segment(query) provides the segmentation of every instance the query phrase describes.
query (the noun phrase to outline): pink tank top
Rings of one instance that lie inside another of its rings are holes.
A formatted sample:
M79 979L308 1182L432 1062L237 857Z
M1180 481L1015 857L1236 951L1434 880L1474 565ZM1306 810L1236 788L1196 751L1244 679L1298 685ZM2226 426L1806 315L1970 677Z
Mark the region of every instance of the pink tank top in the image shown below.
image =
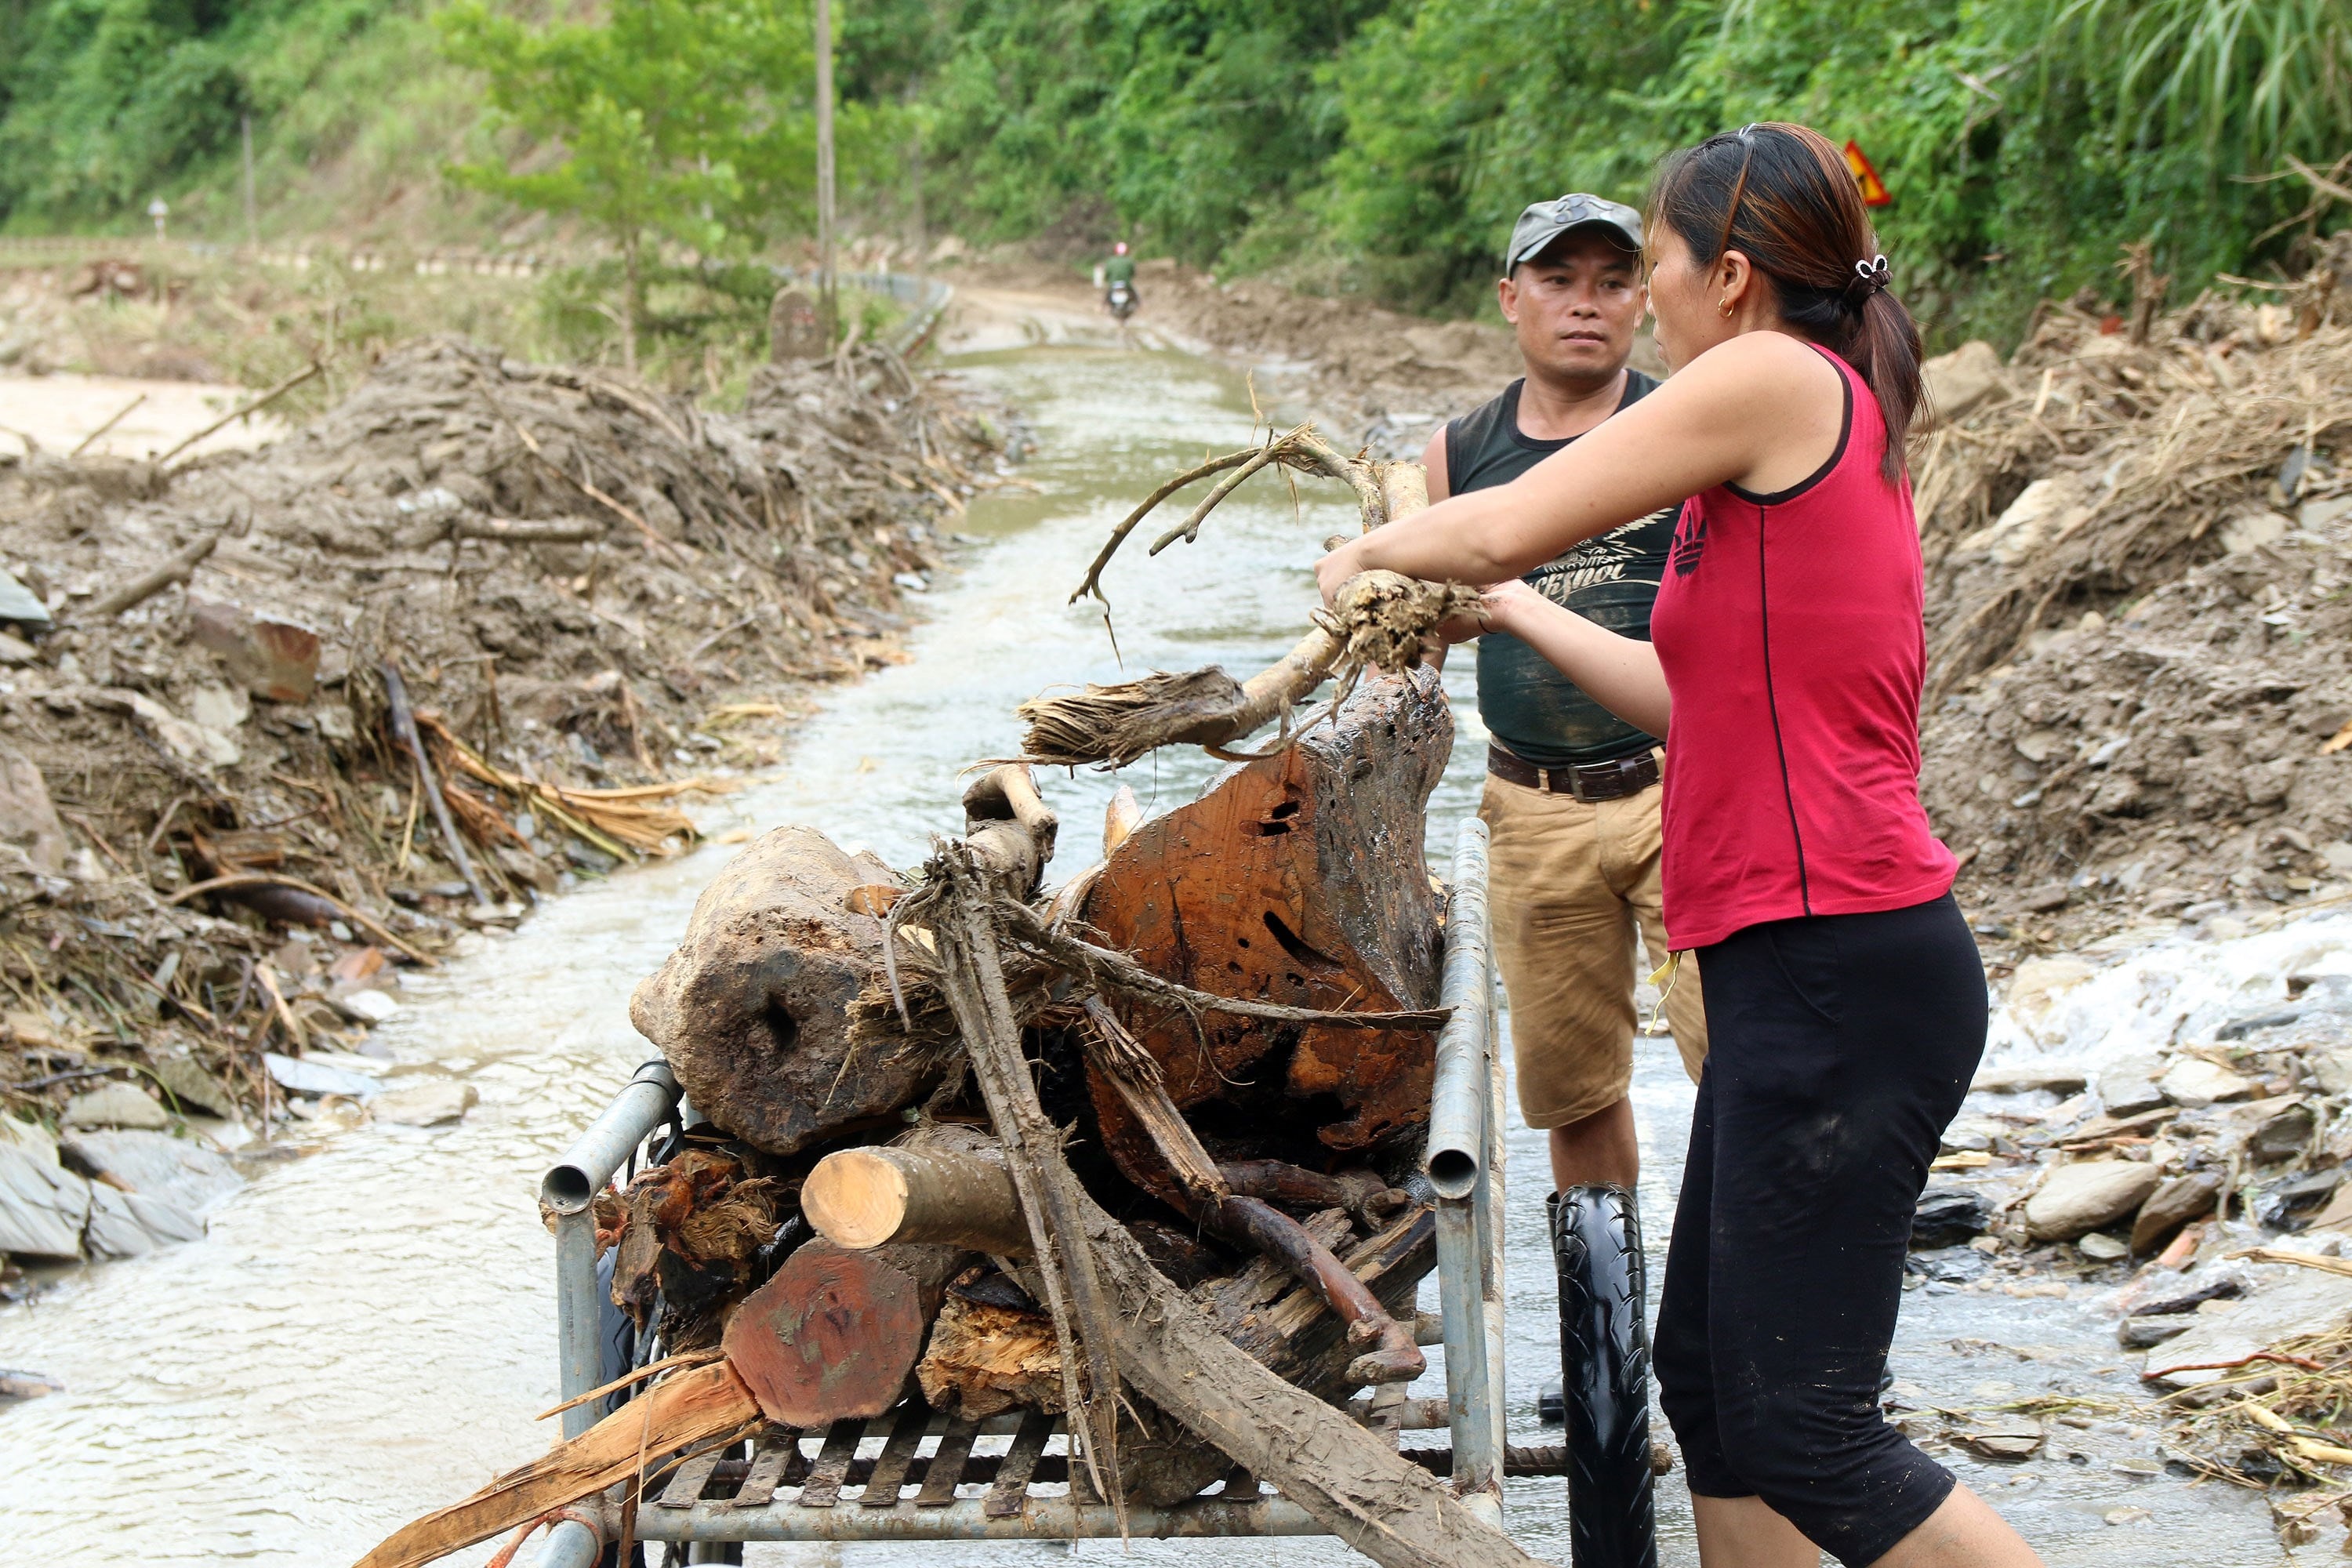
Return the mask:
M1652 618L1652 635L1673 700L1663 804L1664 918L1675 950L1706 947L1759 921L1906 908L1941 896L1955 880L1957 859L1931 833L1919 796L1918 715L1925 660L1922 561L1908 482L1890 488L1879 471L1885 430L1875 398L1849 364L1822 350L1844 382L1845 416L1838 446L1826 466L1795 488L1763 496L1720 485L1685 503Z

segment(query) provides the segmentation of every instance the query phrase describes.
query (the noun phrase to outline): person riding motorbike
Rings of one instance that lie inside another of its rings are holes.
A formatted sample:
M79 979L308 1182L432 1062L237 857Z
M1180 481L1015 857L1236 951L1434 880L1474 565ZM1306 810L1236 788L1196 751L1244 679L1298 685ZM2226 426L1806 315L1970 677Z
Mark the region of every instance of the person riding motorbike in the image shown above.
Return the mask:
M1126 241L1115 242L1113 254L1102 269L1106 304L1115 317L1123 321L1139 307L1140 299L1134 287L1136 265Z

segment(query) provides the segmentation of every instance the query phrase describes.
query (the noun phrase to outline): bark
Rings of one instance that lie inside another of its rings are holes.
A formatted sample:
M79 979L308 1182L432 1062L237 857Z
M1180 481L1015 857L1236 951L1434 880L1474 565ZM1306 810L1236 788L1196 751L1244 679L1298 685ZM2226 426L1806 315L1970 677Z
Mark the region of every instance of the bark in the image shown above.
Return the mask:
M886 924L878 914L852 912L850 895L898 879L874 856L847 856L813 828L787 827L765 835L727 865L698 900L685 939L659 971L638 985L631 1002L631 1020L661 1050L696 1106L725 1131L770 1153L786 1155L862 1125L879 1126L928 1090L941 1070L937 1042L882 1035L852 1042L848 1010L864 992L884 985Z
M1359 1425L1310 1391L1281 1378L1221 1333L1216 1324L1153 1269L1131 1236L1087 1199L1086 1234L1101 1276L1118 1301L1117 1357L1124 1377L1142 1395L1303 1508L1348 1545L1390 1568L1532 1568L1538 1562L1464 1505L1445 1485L1398 1455L1384 1437Z
M1425 805L1451 751L1451 716L1433 672L1402 678L1367 677L1352 699L1284 752L1234 769L1203 797L1140 825L1111 856L1084 900L1078 919L1154 974L1224 994L1325 1010L1375 1012L1428 1007L1436 997L1440 955L1438 905L1422 854ZM1112 1008L1160 1067L1175 1106L1190 1113L1214 1101L1232 1108L1225 1124L1276 1133L1257 1153L1312 1166L1338 1152L1371 1153L1400 1148L1425 1127L1433 1070L1434 1032L1427 1027L1351 1029L1189 1012L1119 997ZM1089 1071L1090 1089L1108 1151L1128 1178L1173 1204L1179 1190L1147 1131L1102 1074Z
M954 1247L906 1245L853 1251L819 1239L797 1248L769 1282L746 1299L730 1320L722 1343L727 1357L770 1421L802 1429L823 1428L836 1420L877 1417L898 1403L941 1309L947 1281L977 1260L975 1254Z

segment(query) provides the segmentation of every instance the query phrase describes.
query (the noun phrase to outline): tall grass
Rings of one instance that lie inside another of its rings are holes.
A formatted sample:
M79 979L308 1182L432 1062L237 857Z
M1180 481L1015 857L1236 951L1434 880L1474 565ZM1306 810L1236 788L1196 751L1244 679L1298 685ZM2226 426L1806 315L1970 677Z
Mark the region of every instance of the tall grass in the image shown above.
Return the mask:
M2352 6L2344 0L2070 0L2058 20L2044 68L2112 86L2116 141L2123 147L2147 147L2182 137L2194 138L2229 173L2268 173L2290 155L2328 162L2352 150Z

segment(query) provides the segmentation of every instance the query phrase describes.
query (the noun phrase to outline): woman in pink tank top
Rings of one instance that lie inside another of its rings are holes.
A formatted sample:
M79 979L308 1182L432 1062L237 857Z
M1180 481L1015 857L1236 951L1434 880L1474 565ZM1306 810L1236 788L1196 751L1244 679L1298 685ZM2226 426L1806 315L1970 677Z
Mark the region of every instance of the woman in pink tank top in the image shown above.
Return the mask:
M1822 1549L1853 1568L2025 1567L2040 1559L1990 1509L1883 1420L1877 1404L1919 1192L1982 1052L1989 999L1974 942L1949 894L1956 861L1931 832L1918 796L1918 711L1925 658L1920 557L1904 442L1922 395L1917 330L1895 296L1843 155L1814 131L1758 124L1678 153L1660 172L1646 222L1658 343L1675 372L1661 388L1508 485L1468 493L1347 543L1318 565L1325 594L1364 569L1486 584L1484 623L1526 639L1604 706L1666 740L1664 914L1672 943L1701 966L1710 1043L1669 1250L1653 1359L1692 1488L1702 1562L1710 1568L1809 1568ZM1603 630L1525 588L1520 574L1584 540L1677 501L1683 509L1647 643Z

